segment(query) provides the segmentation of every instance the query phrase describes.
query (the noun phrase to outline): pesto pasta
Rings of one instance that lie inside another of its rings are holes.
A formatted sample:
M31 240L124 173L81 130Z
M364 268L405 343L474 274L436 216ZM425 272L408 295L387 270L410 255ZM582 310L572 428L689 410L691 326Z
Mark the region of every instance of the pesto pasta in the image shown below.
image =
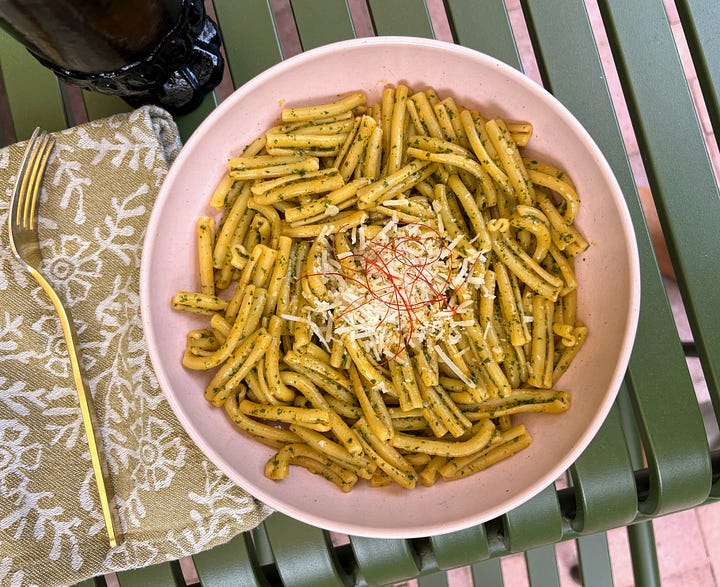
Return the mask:
M573 260L589 248L575 221L581 206L577 190L565 171L526 157L522 150L532 139L532 123L489 118L429 89L417 91L402 84L384 89L380 103L370 105L361 91L329 103L282 109L277 123L227 162L227 171L209 200L218 217L202 216L196 226L199 272L196 290L177 292L172 307L201 315L206 325L188 333L182 364L188 369L213 371L204 395L211 404L224 408L232 421L247 435L274 448L264 473L272 480L286 479L293 464L322 476L349 492L359 481L378 487L393 483L409 489L472 475L528 447L532 432L516 420L518 413L558 414L570 409L570 394L555 387L586 340L587 329L577 316L577 287Z

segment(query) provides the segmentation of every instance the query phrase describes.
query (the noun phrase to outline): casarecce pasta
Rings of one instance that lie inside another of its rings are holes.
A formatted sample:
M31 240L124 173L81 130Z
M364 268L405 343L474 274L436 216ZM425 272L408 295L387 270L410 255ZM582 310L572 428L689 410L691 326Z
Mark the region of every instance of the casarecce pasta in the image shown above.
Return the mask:
M406 488L465 477L512 456L531 444L531 432L514 418L524 412L562 413L570 407L570 394L554 387L583 345L588 330L578 318L574 261L589 245L574 223L581 204L576 188L565 172L521 153L532 137L532 123L489 118L429 89L414 91L403 84L385 89L378 104L368 104L364 92L355 92L330 103L283 109L279 121L229 161L227 171L209 200L219 217L202 216L196 225L199 272L197 291L178 291L172 307L206 316L207 324L189 333L182 363L186 368L214 372L204 392L208 402L223 407L241 431L275 449L264 470L269 479L284 479L293 464L325 477L348 492L362 479L376 487L394 483Z

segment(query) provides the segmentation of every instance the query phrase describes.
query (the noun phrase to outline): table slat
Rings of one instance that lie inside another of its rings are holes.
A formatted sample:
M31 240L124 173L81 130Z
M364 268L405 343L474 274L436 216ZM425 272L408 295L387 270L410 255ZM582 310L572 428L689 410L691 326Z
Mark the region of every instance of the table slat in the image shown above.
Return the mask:
M278 571L285 587L343 587L350 583L350 579L339 565L335 559L332 546L327 532L303 523L278 513L274 513L264 523Z
M490 55L522 71L521 61L513 35L505 3L501 1L488 1L480 4L475 0L446 0L447 14L455 42L462 45Z
M555 486L551 484L532 499L510 511L502 517L504 532L504 539L509 552L520 552L556 542L562 538L563 532L563 522Z
M359 537L350 537L350 544L361 575L371 585L384 585L414 577L418 575L420 571L411 543L407 540L378 539Z
M200 580L203 587L233 587L239 585L246 587L270 587L268 582L260 569L250 533L246 532L221 545L193 556L193 561Z
M503 587L504 584L501 563L499 558L492 559L472 565L471 570L474 585L478 587Z
M647 521L627 527L629 541L635 584L650 587L661 587L662 583L660 575L654 532L652 521Z
M0 63L15 133L16 140L20 141L29 138L35 128L39 126L48 131L57 131L67 128L68 122L58 80L52 72L43 66L18 42L7 33L0 28Z
M714 0L676 0L676 5L688 44L690 48L693 61L704 96L710 119L716 138L720 136L720 58L720 36L717 31L717 24L720 20L720 4Z
M604 532L581 537L576 540L576 544L583 587L605 587L612 584L612 570L607 536Z
M225 52L235 89L236 88L282 59L282 52L268 0L244 0L240 2L233 0L212 0L219 27L222 35Z
M177 560L166 563L163 563L137 569L119 572L116 575L120 587L184 587L185 583L179 563Z
M264 522L262 523L250 531L252 538L256 555L261 566L271 564L274 562L271 545L268 540L267 533Z
M119 97L101 94L96 92L91 92L86 90L82 90L82 96L88 120L95 120L99 119L122 112L129 112L134 109Z
M430 38L434 37L433 28L427 8L423 0L369 0L368 4L373 24L377 35L403 35Z
M614 406L593 441L572 466L570 472L576 497L576 516L570 521L575 532L587 534L627 524L633 521L637 513L638 501L633 469L624 435L618 406Z
M715 232L698 227L720 225L720 198L701 129L662 0L646 0L630 3L603 0L599 3L617 65L662 226L670 250L683 300L710 393L720 401L720 324L716 309L720 301L716 272L720 259ZM707 447L703 446L704 429L694 421L701 416L687 413L698 405L687 396L681 413L654 394L645 396L635 394L643 439L649 434L648 425L657 430L646 450L649 459L663 468L665 484L671 475L676 484L665 487L665 501L652 499L640 506L646 514L698 505L707 497L710 465ZM676 391L664 381L657 386L664 389L667 397L677 401ZM708 479L703 483L697 475L704 467ZM664 358L658 353L651 359L655 366ZM678 448L672 447L678 436L684 444ZM662 91L658 91L657 80L662 80ZM677 163L681 144L682 164Z
M355 32L349 8L346 1L330 0L291 0L292 9L303 50L307 50L323 45L338 41L354 38Z
M467 529L436 536L430 537L430 542L438 567L442 569L449 569L486 560L492 555L485 526L481 524Z
M216 93L212 92L205 95L201 104L194 110L188 113L175 118L178 128L181 140L185 142L199 125L212 111L217 105Z
M605 154L624 192L636 231L641 261L641 278L642 304L635 347L630 361L628 383L642 422L643 435L653 472L653 484L651 494L642 506L647 512L664 513L702 501L708 490L709 468L702 424L693 387L644 221L634 181L616 119L587 13L583 4L568 0L548 4L540 1L526 0L525 6L542 76L547 86L583 123ZM561 37L569 28L575 31L572 51L568 51ZM644 16L639 12L635 17L634 29ZM578 83L577 71L584 71L583 83Z
M434 572L434 573L424 576L418 579L418 587L448 587L448 580L447 575L443 572Z
M560 586L559 574L555 549L554 545L551 544L546 546L535 548L525 552L525 557L530 585L547 587Z

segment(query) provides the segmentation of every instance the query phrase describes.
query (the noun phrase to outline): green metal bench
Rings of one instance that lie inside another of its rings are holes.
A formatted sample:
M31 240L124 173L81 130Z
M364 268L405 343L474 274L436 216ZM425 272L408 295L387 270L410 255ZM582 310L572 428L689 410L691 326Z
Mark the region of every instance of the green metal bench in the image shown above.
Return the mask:
M686 351L699 357L717 417L720 413L720 291L717 270L720 260L716 234L720 223L720 194L662 0L601 0L597 1L669 249L694 340L680 341L655 257L585 4L577 0L521 0L522 12L542 81L584 124L604 152L622 187L633 219L641 255L642 307L635 347L618 401L594 441L568 472L568 487L551 486L525 505L483 525L443 536L409 540L383 540L353 537L333 544L328 533L275 513L260 527L191 560L202 585L285 585L289 586L382 585L417 578L421 586L447 585L446 570L469 565L476 585L502 585L500 557L524 551L531 585L559 585L555 543L576 540L582 582L587 585L610 585L611 570L606 530L627 526L637 585L660 584L652 524L654 518L720 499L720 450L710 450L686 359ZM268 0L215 0L207 5L215 13L223 34L231 84L235 88L284 57L282 48L299 44L303 50L357 35L357 15L367 15L374 34L434 37L433 23L424 0L290 0L295 30L280 29ZM52 131L129 108L121 100L65 88L9 37L0 34L0 145L26 138L37 124ZM449 0L426 3L445 13L454 41L494 56L521 70L522 65L505 3L501 0ZM677 8L716 136L720 130L720 37L714 27L720 20L720 4L712 0L676 0ZM186 585L179 561L117 574L120 585ZM177 120L185 138L224 96L222 86L192 113ZM106 585L102 576L83 585Z

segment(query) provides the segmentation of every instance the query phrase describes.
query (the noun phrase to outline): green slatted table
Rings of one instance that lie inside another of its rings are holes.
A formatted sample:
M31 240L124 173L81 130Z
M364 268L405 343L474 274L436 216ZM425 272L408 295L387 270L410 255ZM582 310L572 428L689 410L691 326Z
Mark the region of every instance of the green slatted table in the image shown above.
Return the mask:
M486 524L448 535L409 540L382 540L354 537L334 543L329 534L276 513L255 530L192 558L202 585L286 585L290 586L383 585L418 577L420 586L448 585L446 570L467 566L477 585L503 585L499 557L524 551L531 585L559 585L554 543L575 539L584 585L606 585L611 572L606 530L627 526L637 585L659 584L652 518L720 499L720 452L709 448L684 350L689 347L698 355L717 417L720 411L720 290L717 286L720 251L716 236L720 221L720 194L662 0L596 0L670 251L694 339L692 345L679 339L652 246L585 4L576 0L520 0L521 8L509 15L503 0L448 0L426 4L423 0L288 0L284 20L275 18L269 0L205 0L216 16L224 38L231 87L236 87L280 60L296 46L305 50L371 30L376 34L433 37L439 29L429 10L443 11L454 42L491 54L518 69L523 69L510 17L524 20L543 84L577 116L603 150L623 190L633 219L641 257L642 307L636 343L618 401L594 441L568 472L569 487L551 486L528 503ZM0 104L0 145L26 138L37 124L52 131L129 108L120 100L63 87L8 36L0 32L1 99ZM714 132L720 133L720 40L720 4L713 0L675 0ZM118 574L120 585L185 585L178 562ZM194 112L177 120L185 138L224 96L219 88ZM102 577L83 585L105 585ZM358 27L358 15L369 18Z

